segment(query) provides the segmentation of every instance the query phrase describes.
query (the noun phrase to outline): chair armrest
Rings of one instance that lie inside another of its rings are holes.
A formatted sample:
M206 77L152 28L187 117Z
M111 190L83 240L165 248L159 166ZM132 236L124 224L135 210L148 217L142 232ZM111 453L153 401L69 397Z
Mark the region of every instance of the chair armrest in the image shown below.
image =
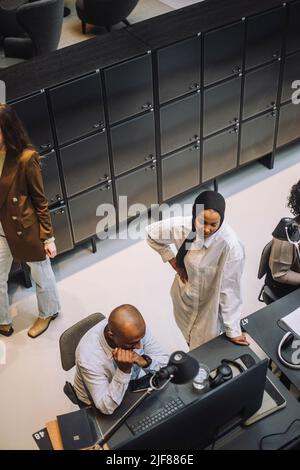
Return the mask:
M9 37L4 39L4 52L6 57L15 57L25 59L29 59L33 57L33 47L32 42L30 38L25 38Z

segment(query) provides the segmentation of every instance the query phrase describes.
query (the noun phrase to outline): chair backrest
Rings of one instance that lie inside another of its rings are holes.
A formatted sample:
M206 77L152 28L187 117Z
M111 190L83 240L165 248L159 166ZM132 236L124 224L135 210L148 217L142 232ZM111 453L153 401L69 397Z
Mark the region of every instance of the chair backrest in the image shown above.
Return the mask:
M83 0L84 8L86 16L90 19L92 24L96 24L105 26L109 26L117 23L127 18L127 17L135 7L139 0Z
M258 279L261 279L267 272L269 264L269 260L272 246L272 241L271 241L267 243L263 249L261 256L260 261L258 272Z
M94 313L83 319L78 322L66 330L60 337L59 341L61 360L62 365L63 369L67 371L74 367L75 363L75 355L76 349L82 337L94 326L105 318L104 314L98 313Z
M60 39L63 21L64 0L36 0L34 1L20 6L17 11L17 19L19 23L26 32L32 41L34 50L34 55L38 55L47 53L56 50Z

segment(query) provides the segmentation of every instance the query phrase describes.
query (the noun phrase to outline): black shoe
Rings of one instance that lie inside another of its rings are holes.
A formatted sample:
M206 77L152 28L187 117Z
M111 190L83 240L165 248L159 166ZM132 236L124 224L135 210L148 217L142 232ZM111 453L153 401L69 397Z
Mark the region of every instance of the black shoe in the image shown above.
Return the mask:
M5 331L0 328L0 334L7 337L11 336L14 332L14 331L13 327L9 327L11 328L7 331Z

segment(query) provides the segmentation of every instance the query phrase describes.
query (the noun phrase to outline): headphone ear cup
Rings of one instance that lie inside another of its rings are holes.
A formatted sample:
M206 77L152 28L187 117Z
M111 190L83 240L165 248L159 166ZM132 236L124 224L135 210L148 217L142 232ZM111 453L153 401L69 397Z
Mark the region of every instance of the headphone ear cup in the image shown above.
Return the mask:
M210 380L210 384L212 388L216 388L217 387L223 383L231 379L232 379L233 375L232 371L228 364L227 365L226 361L222 361L221 365L217 368L217 370L216 377Z

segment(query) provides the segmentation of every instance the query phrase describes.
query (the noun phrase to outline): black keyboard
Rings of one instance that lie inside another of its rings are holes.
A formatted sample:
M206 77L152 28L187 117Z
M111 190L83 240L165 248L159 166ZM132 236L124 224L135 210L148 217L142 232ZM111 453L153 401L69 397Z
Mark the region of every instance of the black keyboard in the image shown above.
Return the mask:
M129 428L133 434L138 434L144 431L148 430L156 425L185 406L184 402L179 398L177 398L165 403L164 406L149 416L146 416L133 424L127 424Z

